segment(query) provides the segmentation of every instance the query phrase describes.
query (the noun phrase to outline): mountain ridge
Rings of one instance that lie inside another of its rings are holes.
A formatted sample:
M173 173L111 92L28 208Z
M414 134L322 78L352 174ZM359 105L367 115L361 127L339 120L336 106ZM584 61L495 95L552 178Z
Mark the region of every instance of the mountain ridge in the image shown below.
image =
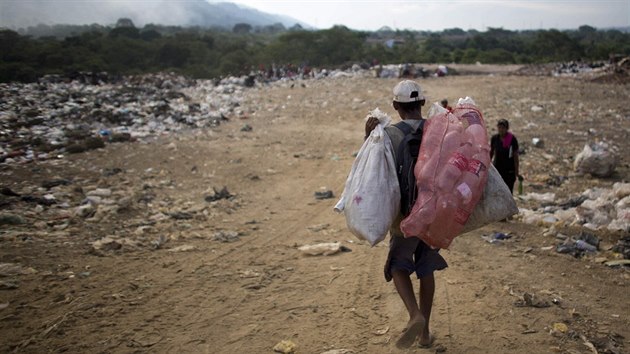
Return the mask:
M50 25L62 24L67 25L88 25L92 24L113 25L120 18L129 18L138 26L150 24L181 26L220 27L231 29L238 23L246 23L252 26L263 26L281 23L286 27L291 27L297 24L308 29L313 26L287 16L266 13L244 5L230 2L210 2L203 0L174 1L158 0L136 2L102 1L25 0L21 1L5 1L0 2L0 27L13 29L24 28L41 24Z

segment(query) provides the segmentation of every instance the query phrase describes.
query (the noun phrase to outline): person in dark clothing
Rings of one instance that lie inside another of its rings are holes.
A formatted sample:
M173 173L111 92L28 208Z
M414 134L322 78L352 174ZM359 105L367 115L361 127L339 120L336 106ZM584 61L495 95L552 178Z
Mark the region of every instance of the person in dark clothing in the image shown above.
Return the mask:
M452 107L448 105L448 100L445 98L440 101L441 106L450 112L454 111L453 110Z
M522 178L519 173L519 146L517 138L509 131L509 122L504 119L500 119L497 124L498 134L492 135L490 147L491 145L490 155L493 160L493 164L512 193L513 191L514 184L517 178Z

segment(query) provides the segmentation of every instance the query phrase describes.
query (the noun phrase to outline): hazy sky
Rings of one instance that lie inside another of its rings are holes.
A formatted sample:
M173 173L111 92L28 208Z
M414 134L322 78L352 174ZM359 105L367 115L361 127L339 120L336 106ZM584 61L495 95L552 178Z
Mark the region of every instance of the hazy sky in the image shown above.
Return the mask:
M235 0L234 2L246 5L262 11L276 14L287 15L321 29L329 28L338 23L357 30L376 30L384 26L388 26L394 29L408 29L438 31L447 28L477 29L483 31L490 27L500 27L510 30L535 29L575 29L585 24L598 28L630 26L630 0L558 0L544 1L532 0L528 1L506 0L465 0L453 1L443 0L421 1L360 1L356 0L336 1L323 0L313 1L289 0Z

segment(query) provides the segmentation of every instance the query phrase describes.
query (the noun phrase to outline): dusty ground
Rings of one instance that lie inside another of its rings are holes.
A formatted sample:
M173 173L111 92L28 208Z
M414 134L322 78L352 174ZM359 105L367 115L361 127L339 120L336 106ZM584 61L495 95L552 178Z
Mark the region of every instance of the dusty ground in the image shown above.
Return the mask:
M278 342L287 339L297 345L297 353L320 353L337 348L356 353L398 353L394 342L408 318L392 284L385 282L381 272L388 248L384 243L371 248L347 232L344 217L331 211L362 140L363 117L376 106L393 115L390 93L397 80L355 78L311 82L301 85L249 90L244 105L250 113L211 130L163 137L144 142L109 144L106 148L58 160L1 168L2 184L16 191L35 191L42 181L65 177L73 183L57 188L78 204L83 192L99 187L112 189L118 198L128 198L118 212L87 219L66 216L59 205L33 212L33 205L18 201L4 209L24 215L26 225L1 226L0 263L21 264L24 273L0 279L14 289L0 290L0 352L150 353L271 353ZM626 269L605 267L593 255L578 259L544 248L558 244L556 238L543 236L544 227L514 221L498 223L456 238L450 250L441 251L450 267L438 273L432 324L437 339L433 349L412 348L401 352L496 353L629 353L630 274ZM627 152L629 147L630 110L627 105L630 87L590 83L572 79L496 76L465 76L420 80L431 101L468 95L475 97L491 128L499 118L508 118L526 153L521 157L526 191L555 192L559 198L571 196L593 186L610 187L615 181L628 180L629 160L624 154L617 172L610 180L578 176L572 172L572 159L588 140L605 138ZM352 250L330 256L303 256L296 246L337 240ZM106 235L118 239L122 248L93 250L92 243ZM480 237L495 231L508 232L515 236L501 244L489 244ZM209 203L203 198L224 187L235 197ZM550 307L519 306L526 293ZM604 250L622 235L601 232ZM330 189L336 194L334 199L317 200L313 193ZM213 240L220 233L240 236L233 243ZM545 182L550 175L563 177L560 187ZM534 136L546 141L541 150L529 143ZM518 205L532 208L532 203L519 200ZM596 129L591 135L580 134L590 128ZM240 131L246 123L253 131ZM532 112L534 104L544 110ZM566 227L566 234L579 231ZM603 250L596 256L610 256Z

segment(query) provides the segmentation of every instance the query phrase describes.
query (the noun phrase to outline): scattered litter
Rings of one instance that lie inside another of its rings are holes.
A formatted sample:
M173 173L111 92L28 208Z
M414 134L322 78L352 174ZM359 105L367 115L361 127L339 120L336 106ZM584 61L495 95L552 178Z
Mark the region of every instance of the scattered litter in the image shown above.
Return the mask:
M190 212L176 211L178 212L173 212L169 214L173 219L180 220L188 220L193 219L193 214L189 213Z
M612 175L616 168L618 159L616 155L615 149L610 147L606 142L599 142L598 143L586 144L582 152L581 152L575 157L574 166L575 171L580 173L587 174L597 177L608 177Z
M93 249L98 250L108 251L117 250L121 249L123 247L122 243L115 239L111 237L107 236L100 239L96 241L92 242L92 245Z
M253 278L260 277L261 275L260 273L249 269L243 271L239 271L239 277L244 278Z
M542 139L538 138L533 138L532 141L533 146L537 147L538 148L543 148L544 146L544 141Z
M549 302L538 298L535 294L526 293L523 294L522 299L515 302L516 307L525 307L544 308L549 307L551 306Z
M327 223L323 224L315 225L307 227L307 229L313 232L318 232L326 229L331 225Z
M93 196L104 197L108 197L112 195L112 193L111 189L101 188L99 188L94 190L86 192L86 196Z
M550 192L548 193L539 193L531 192L524 195L518 197L525 200L533 200L531 199L541 202L548 202L550 203L554 201L555 197L555 193Z
M626 236L618 240L617 244L613 246L612 251L621 254L623 258L627 260L630 259L630 236Z
M168 249L168 252L185 252L195 250L198 248L192 245L183 245L172 248Z
M326 256L335 254L339 252L348 252L352 251L349 248L342 245L338 242L331 243L321 243L301 246L297 248L304 254L311 255L322 255Z
M630 266L630 261L629 259L626 259L622 260L615 260L607 261L604 263L605 265L610 267L623 266Z
M273 351L276 352L284 354L290 354L295 353L296 348L297 348L296 344L289 340L282 340L273 347Z
M594 253L598 251L599 247L600 240L593 234L589 232L583 231L575 238L571 237L567 238L561 243L557 245L556 250L558 253L571 254L577 258L581 257L585 252Z
M567 325L563 323L557 322L552 325L552 333L565 333L568 331L568 327Z
M240 240L239 233L234 231L220 231L218 232L217 232L213 235L212 240L226 243L233 242Z
M219 191L218 191L213 187L214 194L206 196L204 199L207 202L211 202L216 201L222 199L228 199L234 196L228 191L228 190L226 186L225 186Z
M513 236L512 235L499 232L495 232L491 235L485 235L481 236L482 239L489 243L501 243L501 241L509 239Z
M316 199L327 199L334 198L334 195L332 191L330 190L326 190L328 191L316 192L314 194Z
M390 327L388 326L382 329L379 329L374 331L373 334L378 335L380 336L385 334L389 332Z
M28 267L27 268L23 267L19 264L15 263L0 263L0 277L6 277L19 275L23 275L34 274L38 272L34 268Z
M152 244L155 249L159 249L169 240L168 236L166 236L162 234L157 239L152 242Z
M607 229L613 231L630 231L630 195L625 195L630 188L630 183L615 182L611 189L603 188L597 188L587 189L579 195L570 197L556 204L554 193L530 193L518 197L523 200L531 200L542 203L545 207L532 210L525 208L520 208L518 217L523 222L529 224L554 224L559 221L569 225L576 225L593 230Z

